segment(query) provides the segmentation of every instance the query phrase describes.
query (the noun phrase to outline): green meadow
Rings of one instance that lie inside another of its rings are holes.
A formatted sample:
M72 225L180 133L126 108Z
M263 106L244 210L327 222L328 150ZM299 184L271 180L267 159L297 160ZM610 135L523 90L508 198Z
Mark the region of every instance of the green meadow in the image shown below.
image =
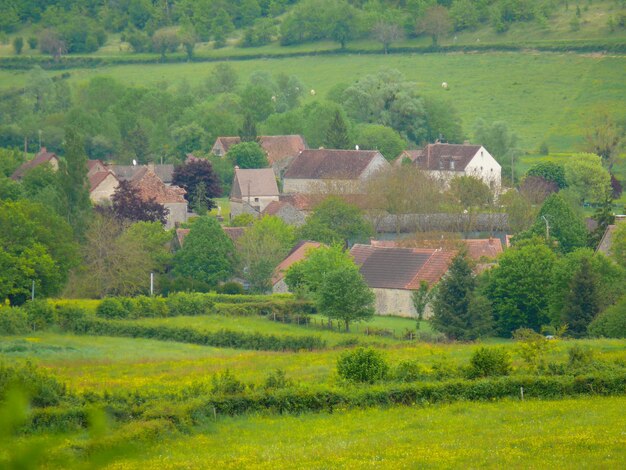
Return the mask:
M471 135L476 119L482 118L488 121L505 121L520 137L523 149L533 153L544 141L552 152L579 150L584 132L595 109L606 109L620 118L626 106L626 57L616 56L544 53L493 53L441 54L340 55L248 60L229 62L244 80L253 72L259 70L297 75L310 90L315 90L315 96L307 95L306 102L322 99L333 86L342 83L350 83L362 76L387 68L398 69L425 93L447 99L459 112L466 134ZM215 63L196 63L110 66L68 70L70 83L80 84L97 75L111 76L125 83L140 86L176 86L185 81L194 86L203 85ZM0 70L0 83L3 88L23 87L28 72ZM443 90L440 84L445 81L450 85L449 91ZM50 71L50 75L61 75L60 71Z

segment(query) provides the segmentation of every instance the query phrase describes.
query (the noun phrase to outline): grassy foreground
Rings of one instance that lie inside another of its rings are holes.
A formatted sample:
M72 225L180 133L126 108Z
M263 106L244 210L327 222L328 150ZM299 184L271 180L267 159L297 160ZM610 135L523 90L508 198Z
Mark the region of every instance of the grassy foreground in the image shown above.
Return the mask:
M267 416L225 419L197 430L193 435L165 441L150 449L149 453L111 465L112 469L143 468L353 468L621 468L626 464L626 398L595 398L555 401L506 401L495 403L460 403L428 407L360 410L328 414L283 417Z

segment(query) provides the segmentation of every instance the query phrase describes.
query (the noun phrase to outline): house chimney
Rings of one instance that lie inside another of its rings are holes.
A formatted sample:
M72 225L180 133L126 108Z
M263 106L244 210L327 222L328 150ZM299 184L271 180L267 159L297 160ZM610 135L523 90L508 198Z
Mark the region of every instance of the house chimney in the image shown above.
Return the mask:
M148 169L154 172L155 170L155 166L154 162L149 162L147 165Z

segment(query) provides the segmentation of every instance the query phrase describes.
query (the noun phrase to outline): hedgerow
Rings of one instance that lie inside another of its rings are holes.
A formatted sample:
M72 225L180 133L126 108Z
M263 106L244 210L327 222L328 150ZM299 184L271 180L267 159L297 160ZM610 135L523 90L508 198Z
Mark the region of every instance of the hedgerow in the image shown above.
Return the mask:
M69 331L78 334L155 339L167 341L172 341L218 347L253 350L282 351L291 351L323 349L327 344L321 338L314 336L265 335L258 333L249 333L233 331L225 329L214 332L199 331L191 328L178 328L161 325L157 326L140 325L118 321L104 320L85 317L78 319L69 327Z

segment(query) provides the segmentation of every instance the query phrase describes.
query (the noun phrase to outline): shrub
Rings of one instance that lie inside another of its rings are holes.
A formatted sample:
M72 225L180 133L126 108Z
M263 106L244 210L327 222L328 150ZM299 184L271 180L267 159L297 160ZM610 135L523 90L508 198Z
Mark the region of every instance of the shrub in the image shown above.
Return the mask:
M263 388L267 390L275 390L287 388L293 385L293 382L289 379L286 378L286 374L284 370L280 369L276 369L275 371L269 373L264 382Z
M51 376L29 363L22 365L10 366L0 363L0 402L6 398L6 393L12 390L18 390L29 397L33 406L37 407L56 406L66 394L66 387Z
M165 299L158 297L138 296L132 300L132 310L130 316L133 318L166 317L167 317L169 311Z
M38 43L38 38L36 37L29 37L27 41L30 49L34 51L37 47Z
M129 308L129 304L118 298L105 298L98 306L96 310L96 316L107 319L125 319L129 317L131 313L131 308Z
M395 380L402 382L413 382L417 381L422 380L428 375L424 367L416 361L401 361L397 366L394 372L394 376Z
M544 336L531 329L525 328L520 328L513 333L513 337L516 342L516 350L529 367L536 370L545 367L545 356L554 346L554 342L548 339Z
M28 324L32 331L38 331L47 328L55 322L55 317L53 307L45 300L36 300L27 303L24 307L27 315Z
M440 380L444 380L459 377L460 375L460 371L457 365L447 356L441 356L434 361L432 367L432 372L435 379Z
M388 373L389 367L381 352L372 349L357 348L356 350L344 353L340 357L337 362L337 371L340 377L346 380L361 383L373 383L385 379Z
M167 297L166 301L170 316L190 316L207 314L211 313L214 304L208 297L201 294L187 293L176 293Z
M27 314L22 309L15 307L0 307L0 335L13 335L26 334L29 330Z
M73 331L77 330L79 325L85 320L86 314L84 310L78 307L71 305L57 305L56 310L56 320L59 327L64 330L69 331Z
M624 297L614 305L608 308L597 316L591 323L588 328L589 334L596 337L621 338L626 338L626 297Z
M244 290L243 285L237 282L230 281L222 284L218 287L218 293L230 295L240 295L244 294Z
M222 373L215 374L212 378L212 385L211 392L214 394L230 395L244 392L246 387L244 383L240 381L231 373L229 369L227 369Z
M592 363L594 359L593 356L593 350L590 348L576 344L568 349L568 366L577 368L582 366L586 366Z
M505 350L501 348L493 348L479 347L472 355L470 359L470 364L468 374L470 378L478 378L504 376L509 374L511 367L511 359L509 353Z

